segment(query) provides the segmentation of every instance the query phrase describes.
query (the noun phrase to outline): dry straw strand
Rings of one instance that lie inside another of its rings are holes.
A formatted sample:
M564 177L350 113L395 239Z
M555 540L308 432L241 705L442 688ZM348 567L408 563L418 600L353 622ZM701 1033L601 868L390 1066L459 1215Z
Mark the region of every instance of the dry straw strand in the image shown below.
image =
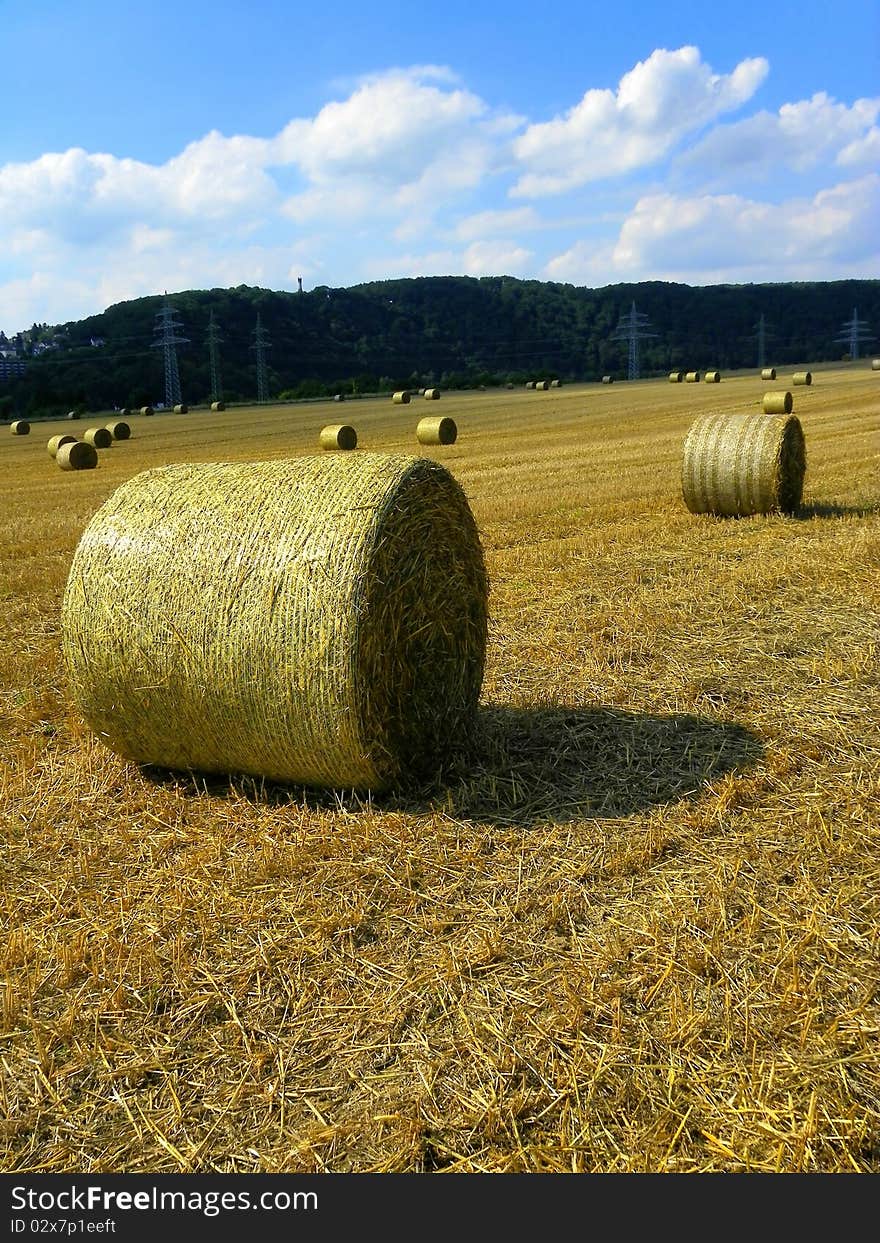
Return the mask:
M76 437L69 435L55 435L48 440L47 449L51 457L55 458L59 450L63 445L76 442Z
M702 416L691 426L684 444L682 468L682 487L685 504L692 513L737 516L777 512L794 513L800 505L805 471L805 443L800 421L793 415L768 416L762 412L748 413L716 413Z
M352 450L356 448L358 439L356 429L349 425L338 424L325 426L320 433L319 439L320 447L325 450Z
M429 388L424 390L424 395L425 399L430 401L439 400L441 395L439 388Z
M111 422L106 425L107 429L114 440L128 440L131 436L131 429L128 423L120 420Z
M401 391L398 391L393 394L393 399L394 404L409 404L411 397L410 393L406 389Z
M10 426L11 434L14 435L21 436L30 434L30 423L25 420L14 420Z
M127 758L172 769L252 774L270 779L343 789L380 789L402 779L436 773L471 736L484 671L488 586L477 528L462 488L438 462L406 456L333 454L268 462L181 464L150 470L124 483L92 518L74 553L62 607L62 643L73 699L86 720L106 744Z
M699 371L694 371L690 372L687 372L685 376L685 381L689 383L699 383L701 377Z
M56 457L56 462L63 471L74 471L88 469L94 469L98 464L98 454L96 448L87 442L74 440L63 445L59 448Z
M765 414L790 414L793 408L793 397L791 391L774 391L765 393L762 402L762 409Z
M798 372L793 374L792 381L794 385L804 385L808 386L812 385L812 374L809 370L804 372Z
M84 441L97 449L109 448L113 442L113 437L110 431L105 427L92 427L85 430L83 437Z
M429 445L449 445L455 443L457 436L457 425L451 417L426 417L419 421L416 431L417 440L422 444Z
M761 379L766 380L775 381L777 378L777 373L775 367L764 367L761 372Z
M668 376L669 382L677 383L681 383L684 377L684 372L679 370L672 370Z
M705 373L704 382L711 383L720 383L721 377L719 370L710 370Z

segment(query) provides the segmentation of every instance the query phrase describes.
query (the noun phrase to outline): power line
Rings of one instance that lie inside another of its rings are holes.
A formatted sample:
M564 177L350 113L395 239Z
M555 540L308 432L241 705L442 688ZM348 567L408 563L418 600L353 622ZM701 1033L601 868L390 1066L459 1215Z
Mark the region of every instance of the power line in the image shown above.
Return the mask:
M176 350L176 345L188 343L188 339L179 334L182 325L177 318L175 310L168 301L166 292L166 300L162 310L157 313L155 331L158 337L152 344L152 348L162 348L164 352L165 384L165 407L172 407L182 402Z
M628 380L635 380L639 378L640 371L639 350L639 344L641 340L657 336L658 334L647 330L650 321L646 315L637 312L634 300L629 313L622 317L615 332L611 337L611 341L626 341L628 345Z

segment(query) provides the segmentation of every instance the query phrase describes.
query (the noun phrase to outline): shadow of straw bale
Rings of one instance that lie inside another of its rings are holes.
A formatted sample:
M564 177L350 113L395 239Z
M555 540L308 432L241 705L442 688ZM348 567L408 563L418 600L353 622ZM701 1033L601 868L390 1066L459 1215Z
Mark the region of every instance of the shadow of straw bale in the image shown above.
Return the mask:
M868 503L861 505L842 505L835 503L814 502L807 504L801 505L797 511L791 516L799 520L807 520L815 518L833 518L853 516L858 517L867 517L880 513L880 503Z
M664 803L696 798L704 785L726 773L753 765L764 752L758 737L742 725L683 714L662 716L605 708L586 709L560 706L536 708L488 707L480 709L475 745L429 786L406 786L379 796L282 786L247 777L221 778L143 768L144 776L158 784L173 784L185 794L243 798L260 805L296 805L310 810L344 809L352 813L369 807L378 812L436 813L498 825L528 825L596 817L625 817Z

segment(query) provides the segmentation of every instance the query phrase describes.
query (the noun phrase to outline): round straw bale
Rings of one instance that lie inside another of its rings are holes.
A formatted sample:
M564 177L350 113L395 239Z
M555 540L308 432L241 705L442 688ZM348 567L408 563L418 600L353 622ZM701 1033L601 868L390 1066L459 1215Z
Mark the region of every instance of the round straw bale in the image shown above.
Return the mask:
M536 386L536 381L528 381L525 385L526 389L533 390Z
M88 469L94 469L98 464L98 454L96 448L90 443L75 440L61 446L58 450L55 461L62 470L69 471Z
M424 397L426 393L426 388L423 387L418 389L418 395Z
M221 412L225 410L226 406L224 402L220 401L215 401L211 403L210 409L214 412Z
M320 432L319 442L322 449L329 450L339 449L344 450L351 450L357 447L357 433L353 426L341 425L326 425Z
M106 426L111 435L114 440L128 440L131 436L131 429L128 423L121 421L115 421L107 424Z
M547 380L537 381L535 387L537 391L549 391L549 383Z
M610 375L604 375L602 378L602 384L613 384L613 377Z
M154 410L152 406L147 405L140 408L140 414L145 417L153 416Z
M78 412L74 410L69 410L65 416L67 420L77 420L81 417Z
M698 370L693 372L687 372L685 376L685 382L692 383L696 383L700 382L701 374Z
M415 433L420 444L441 445L447 445L455 443L457 436L457 425L451 417L427 417L420 420Z
M558 388L562 386L561 380L557 379L553 379L550 383L550 388Z
M11 435L22 436L30 434L31 427L29 422L25 420L15 420L10 424Z
M515 386L513 382L507 382L506 387L507 390L512 390L516 387Z
M761 372L761 379L775 381L777 377L777 373L775 367L764 367Z
M794 373L792 379L793 384L810 386L812 383L812 373L808 371L804 372Z
M47 449L51 457L55 458L59 450L62 445L76 442L76 437L68 435L57 435L50 438L47 444Z
M189 405L181 403L173 406L173 412L177 414L185 414L189 412Z
M871 364L872 370L880 370L880 359L873 359Z
M774 391L765 393L762 402L762 409L765 414L790 414L793 407L793 398L790 391Z
M685 504L692 513L728 516L795 512L800 505L805 469L805 443L800 421L793 415L767 415L762 412L748 413L716 413L702 416L691 426L684 444L682 471L682 486Z
M396 404L407 404L411 401L411 396L408 390L401 390L403 391L398 391L393 394L393 402Z
M721 379L720 372L716 370L705 371L704 382L711 383L719 383Z
M668 375L669 382L681 383L684 377L684 372L679 370L673 370Z
M439 400L441 395L439 388L429 388L424 390L424 396L426 400Z
M121 418L125 419L131 416L132 412L130 408L124 407L126 408L121 408L118 412Z
M487 623L487 581L480 541L464 492L448 471L435 461L404 456L334 454L263 462L180 464L145 471L120 486L92 518L74 554L62 605L62 646L74 701L90 726L107 745L132 761L180 770L251 774L269 779L339 789L381 789L404 779L438 773L471 736L483 676Z
M345 400L345 393L336 393L332 399L336 402L341 402Z
M110 447L113 442L113 437L110 431L105 427L92 427L85 431L83 437L84 441L97 449L104 449Z

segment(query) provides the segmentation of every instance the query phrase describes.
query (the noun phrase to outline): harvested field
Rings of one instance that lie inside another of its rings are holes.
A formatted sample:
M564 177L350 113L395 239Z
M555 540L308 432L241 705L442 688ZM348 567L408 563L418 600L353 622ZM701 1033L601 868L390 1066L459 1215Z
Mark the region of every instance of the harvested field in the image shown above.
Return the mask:
M689 1171L880 1172L880 696L880 511L876 375L860 365L811 368L817 382L795 398L809 459L800 515L722 519L691 515L680 499L684 435L699 413L760 409L766 385L757 374L725 373L722 386L646 381L535 392L443 393L444 409L462 433L441 459L463 486L481 531L490 579L490 638L476 753L432 788L369 797L138 768L106 750L73 712L60 660L60 603L74 549L88 520L119 484L145 469L177 462L250 461L315 454L318 430L333 419L333 402L132 420L133 440L91 472L59 473L44 448L65 422L41 424L39 435L0 438L0 593L4 633L16 659L0 667L2 879L0 1157L4 1171ZM412 453L412 415L386 400L358 402L356 424L370 450Z

